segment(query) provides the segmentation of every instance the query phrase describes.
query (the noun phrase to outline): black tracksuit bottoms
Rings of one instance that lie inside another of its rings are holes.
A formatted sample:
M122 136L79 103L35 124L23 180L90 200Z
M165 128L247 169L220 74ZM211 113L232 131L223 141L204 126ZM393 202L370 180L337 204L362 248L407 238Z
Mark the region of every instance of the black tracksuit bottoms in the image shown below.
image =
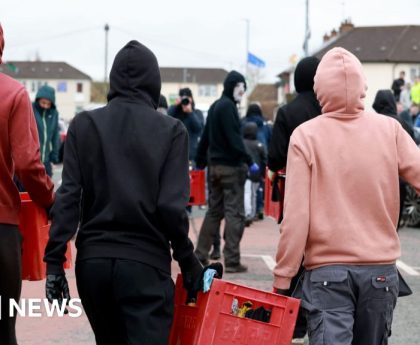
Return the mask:
M21 265L22 237L17 226L16 225L0 224L0 288L1 308L0 331L0 345L16 345L17 343L15 330L16 316L12 317L9 317L9 300L12 299L19 301L22 283L21 278Z
M95 335L97 345L168 345L173 315L174 293L174 284L170 275L146 264L140 262L122 259L104 258L76 261L76 276L78 291L85 311Z

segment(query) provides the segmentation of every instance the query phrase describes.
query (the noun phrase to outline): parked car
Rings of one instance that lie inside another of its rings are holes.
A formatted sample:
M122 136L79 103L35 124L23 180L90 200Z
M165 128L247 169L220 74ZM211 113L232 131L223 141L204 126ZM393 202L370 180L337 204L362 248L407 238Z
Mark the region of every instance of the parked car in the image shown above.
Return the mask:
M64 144L66 139L68 127L68 123L64 120L60 118L59 121L59 135L60 139L59 158L59 162L61 163L63 162L64 148Z
M404 205L403 215L402 216L402 220L404 225L410 227L420 227L420 196L416 192L411 186L407 185L407 193Z

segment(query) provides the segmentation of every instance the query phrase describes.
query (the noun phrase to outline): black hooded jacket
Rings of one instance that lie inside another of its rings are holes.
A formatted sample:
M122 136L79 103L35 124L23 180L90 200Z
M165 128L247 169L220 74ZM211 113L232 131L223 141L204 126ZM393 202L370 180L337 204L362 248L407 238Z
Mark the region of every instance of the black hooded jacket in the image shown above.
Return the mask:
M397 114L397 107L395 99L393 93L389 90L379 90L376 95L374 102L372 106L377 113L391 117L398 121L407 132L414 140L414 133L413 128L409 126L406 122L399 118Z
M275 171L282 169L286 166L287 158L287 154L290 138L294 130L301 124L321 114L321 108L313 90L314 78L319 61L316 57L308 57L301 60L298 64L295 71L294 80L297 95L295 99L289 103L279 108L274 125L273 131L268 153L268 166L270 170Z
M205 127L197 150L196 163L199 168L205 167L208 163L211 165L218 165L239 166L245 163L251 165L253 161L246 151L242 138L241 131L241 125L237 108L233 93L236 84L242 82L246 85L244 77L239 73L235 71L231 71L227 76L224 82L224 88L223 93L220 99L213 103L209 110Z
M148 264L163 271L170 272L170 245L174 250L173 257L180 262L191 259L194 247L188 237L189 220L185 210L189 197L188 135L181 122L156 111L159 100L161 85L158 63L153 53L137 41L131 41L117 53L110 75L110 87L107 106L78 114L70 124L66 141L62 184L56 195L56 201L52 211L53 219L45 257L48 274L62 273L66 244L75 234L80 222L76 243L78 260L101 257L133 260Z

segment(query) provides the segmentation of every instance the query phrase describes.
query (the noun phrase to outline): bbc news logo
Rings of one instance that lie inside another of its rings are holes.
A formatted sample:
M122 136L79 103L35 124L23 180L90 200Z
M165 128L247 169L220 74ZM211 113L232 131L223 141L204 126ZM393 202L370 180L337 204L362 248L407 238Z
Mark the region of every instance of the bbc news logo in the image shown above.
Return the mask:
M50 304L46 298L31 298L27 299L23 298L18 301L9 298L9 317L19 316L22 317L59 317L68 316L74 318L81 317L83 310L81 304L81 300L77 298L73 298L69 300L65 299L64 298L60 306L58 300L54 300ZM0 321L2 315L1 311L2 305L2 296L0 296Z

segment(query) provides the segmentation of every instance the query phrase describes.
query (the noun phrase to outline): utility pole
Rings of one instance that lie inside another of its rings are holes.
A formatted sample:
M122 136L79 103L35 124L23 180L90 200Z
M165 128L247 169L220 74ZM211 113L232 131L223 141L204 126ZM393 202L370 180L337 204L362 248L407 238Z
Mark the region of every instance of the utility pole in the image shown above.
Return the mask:
M304 56L307 57L309 54L309 40L310 36L309 19L309 0L306 0L306 11L305 30L305 36L303 48L304 52Z
M105 70L104 79L104 83L107 83L108 79L108 33L110 28L108 24L105 24L104 31L105 29Z

